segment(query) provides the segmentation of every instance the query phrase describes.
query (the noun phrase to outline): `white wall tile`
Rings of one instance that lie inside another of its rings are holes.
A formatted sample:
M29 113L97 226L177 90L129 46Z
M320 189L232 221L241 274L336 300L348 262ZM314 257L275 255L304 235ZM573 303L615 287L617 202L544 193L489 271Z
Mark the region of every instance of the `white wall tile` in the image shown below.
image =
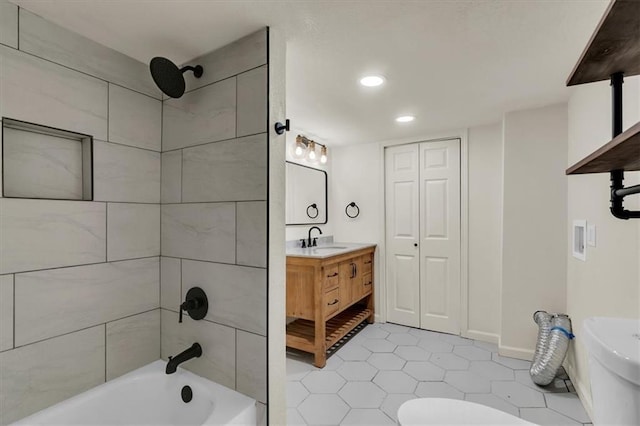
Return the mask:
M92 328L1 353L0 360L0 424L7 424L103 383L105 379L105 326L101 325Z
M141 62L46 20L22 8L20 12L19 32L20 40L20 49L46 59L120 85L155 97L160 100L161 94L152 79L147 65Z
M267 255L267 225L266 202L238 202L236 206L237 212L236 216L237 224L237 264L260 267L266 267Z
M187 260L182 260L182 300L184 300L188 290L193 287L201 287L207 295L209 302L209 308L205 319L233 327L260 334L266 335L267 304L266 300L267 288L266 269L255 268Z
M0 352L13 348L13 303L14 275L2 275L0 278Z
M0 94L0 115L6 117L90 135L100 139L107 139L107 83L86 75L4 46L0 46Z
M190 65L202 65L204 70L202 77L196 79L191 72L185 74L186 89L189 91L235 75L257 67L267 63L267 34L266 29L262 29L212 52L208 53L189 62Z
M178 150L176 151L167 152L162 154L162 167L161 172L162 174L161 203L181 203L181 185L182 163L182 150Z
M203 356L185 362L181 367L228 387L234 388L236 366L235 329L203 320L197 321L185 318L182 324L178 323L178 314L162 309L161 314L162 331L161 342L161 351L163 360L176 355L189 347L196 342L202 346Z
M110 83L109 88L109 141L157 151L161 151L162 109L161 101Z
M267 91L267 65L252 70L237 76L237 136L239 137L253 134L262 133L267 131L267 100L268 96Z
M15 5L5 0L0 0L0 43L17 49L18 45L18 7Z
M160 205L154 204L109 203L107 210L107 260L110 261L155 256L160 255Z
M161 206L161 239L162 255L199 260L229 263L235 263L235 203L198 203L196 204L177 204Z
M160 309L136 315L112 322L106 324L106 379L110 380L154 361L160 359Z
M182 198L183 202L258 200L266 200L267 178L267 134L261 134L237 139L194 147L183 150L183 167Z
M116 201L129 202L160 203L160 153L99 141L94 141L94 201Z
M82 143L77 140L10 128L3 128L4 197L10 197L81 200L83 196L83 154Z
M234 138L236 134L236 78L231 78L188 93L178 99L171 99L164 101L163 114L163 133L162 150L166 151L199 144Z
M267 341L265 337L237 330L237 378L236 390L256 399L261 402L266 402L267 390L267 364L266 359L267 345Z
M181 260L179 259L166 257L161 257L161 288L160 292L161 296L161 307L170 310L177 312L182 301L181 292Z
M67 201L12 199L0 199L0 273L7 273L102 262L106 260L106 205L102 203Z
M15 336L16 346L22 345L150 310L159 307L159 258L154 258L125 261L18 274L15 278Z

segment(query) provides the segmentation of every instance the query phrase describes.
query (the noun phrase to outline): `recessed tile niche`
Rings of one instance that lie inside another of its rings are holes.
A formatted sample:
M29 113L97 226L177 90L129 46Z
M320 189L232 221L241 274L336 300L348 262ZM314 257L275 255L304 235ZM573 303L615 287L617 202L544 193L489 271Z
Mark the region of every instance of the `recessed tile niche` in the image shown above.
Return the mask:
M92 136L2 117L2 169L3 197L10 198L53 199L74 200L93 200L92 146L93 140Z

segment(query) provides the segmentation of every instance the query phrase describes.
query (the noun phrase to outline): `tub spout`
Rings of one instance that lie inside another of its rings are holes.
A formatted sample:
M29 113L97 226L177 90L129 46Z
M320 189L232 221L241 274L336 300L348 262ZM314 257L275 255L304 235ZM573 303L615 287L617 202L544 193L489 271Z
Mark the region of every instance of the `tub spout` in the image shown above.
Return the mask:
M193 345L179 354L174 357L169 357L166 368L166 374L172 374L176 372L178 365L191 359L199 357L202 355L202 348L198 343L194 343Z

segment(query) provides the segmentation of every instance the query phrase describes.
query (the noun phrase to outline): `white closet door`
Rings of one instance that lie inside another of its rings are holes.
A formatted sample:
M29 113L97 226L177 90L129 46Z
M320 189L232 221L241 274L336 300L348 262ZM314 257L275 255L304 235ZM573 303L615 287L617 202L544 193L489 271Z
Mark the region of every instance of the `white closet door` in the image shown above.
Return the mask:
M387 321L415 327L420 327L420 299L419 286L420 264L418 243L419 239L419 169L418 164L419 144L413 144L385 148L385 179L386 247Z
M460 140L455 140L421 143L419 167L420 193L420 328L460 334L459 320L460 316Z

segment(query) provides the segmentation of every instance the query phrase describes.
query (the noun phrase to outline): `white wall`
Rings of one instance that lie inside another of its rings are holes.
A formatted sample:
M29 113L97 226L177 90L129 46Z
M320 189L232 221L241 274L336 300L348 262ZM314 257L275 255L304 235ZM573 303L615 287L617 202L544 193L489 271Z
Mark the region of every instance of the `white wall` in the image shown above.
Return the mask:
M327 223L318 225L322 230L324 236L328 236L333 235L330 197L331 195L330 183L332 178L331 176L334 159L334 150L328 145L328 160L326 164L315 163L311 163L304 159L298 159L293 157L292 152L292 148L295 143L295 137L299 134L312 138L306 133L293 128L292 130L286 133L286 161L288 161L326 171L328 176L327 177L329 212ZM315 225L293 225L291 226L286 226L286 241L307 238L309 228Z
M381 178L381 149L378 142L337 148L333 150L332 160L332 171L329 177L329 219L333 229L335 240L340 242L373 243L379 245L384 242L380 240L381 235L380 228L382 223L384 190L379 184ZM377 248L374 274L375 294L380 295L383 288L384 281L381 275L381 262L379 249ZM351 219L345 215L345 207L354 200L360 209L359 217ZM380 296L376 296L375 301L375 310L377 317L381 311Z
M472 337L496 342L499 330L500 292L500 237L502 158L501 128L498 124L469 129L469 198L470 202L469 239L469 261L470 283L468 328L473 331ZM385 283L382 273L384 239L381 229L384 225L383 143L371 143L333 149L329 191L330 219L337 241L350 242L370 242L378 244L375 275L376 295L376 313L379 319L382 308L381 298L384 294ZM353 219L348 218L343 210L350 201L355 201L360 208L360 217ZM459 135L459 130L402 141L408 143ZM488 195L486 190L495 186L495 191Z
M499 123L469 129L469 281L468 298L469 302L468 317L468 336L498 343L500 331L500 316L501 312L500 299L501 284L502 194L503 157L502 146L502 127Z
M589 316L608 316L632 318L640 318L640 220L620 220L613 217L609 210L609 173L568 176L568 212L567 221L569 228L566 241L570 241L570 227L573 219L583 219L596 226L597 234L596 247L587 246L586 263L571 257L569 244L565 242L565 248L568 252L567 269L567 311L571 318L576 339L570 350L566 363L569 374L586 408L590 410L591 402L587 352L583 344L582 321ZM573 91L569 103L568 165L572 165L611 139L611 96L609 83L605 81L576 87ZM640 120L640 78L627 78L624 84L624 129ZM640 208L640 196L629 196L625 201L625 208L632 210ZM640 182L640 173L625 173L624 183L628 186Z
M567 137L567 104L558 104L535 109L506 113L503 124L504 173L503 212L503 262L501 302L502 307L500 352L505 355L526 358L532 356L537 334L537 326L531 316L537 309L552 312L564 312L566 305L566 195L567 181L565 176Z

